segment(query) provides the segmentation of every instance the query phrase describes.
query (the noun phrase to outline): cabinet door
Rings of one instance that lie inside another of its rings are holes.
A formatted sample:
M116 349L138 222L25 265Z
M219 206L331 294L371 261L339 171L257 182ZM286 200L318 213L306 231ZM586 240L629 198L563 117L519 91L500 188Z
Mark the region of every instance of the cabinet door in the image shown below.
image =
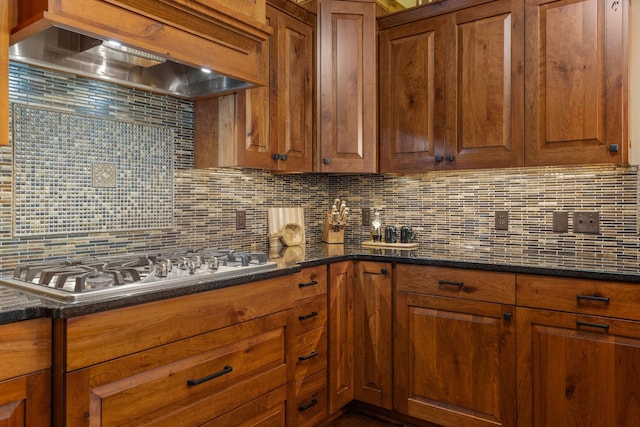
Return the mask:
M610 427L635 426L640 423L640 409L637 392L640 387L640 323L571 313L518 308L518 427L562 425L568 427Z
M320 150L319 161L319 172L372 173L377 171L376 78L376 40L375 1L353 1L319 0L318 49L319 91L318 141Z
M0 382L0 426L9 426L42 427L51 425L51 402L50 398L51 384L51 374L50 370L44 370L36 373L19 377L9 380Z
M313 27L271 7L267 7L267 15L271 20L274 31L272 38L270 58L271 86L271 138L277 157L277 170L311 172L313 165Z
M354 298L354 316L355 338L354 356L355 366L355 399L388 409L392 409L392 282L391 277L392 265L388 263L366 262L355 263Z
M445 163L435 161L436 157L444 159L445 81L444 18L436 17L381 31L379 35L379 78L380 102L379 106L380 146L380 173L388 173L442 169Z
M514 306L399 292L396 296L396 320L394 406L402 413L448 427L515 426L516 387L515 372L516 368Z
M352 284L353 280L352 266L351 262L347 261L329 265L329 288L328 292L329 304L329 356L328 360L329 370L329 413L333 414L354 399L354 357L353 353L354 345L353 292Z
M522 166L523 162L523 40L524 22L522 0L501 0L463 10L448 15L446 40L447 70L446 167L460 169Z
M626 40L628 2L616 0L526 0L527 25L526 30L526 125L526 165L578 164L591 163L618 163L627 161L627 124L626 73L627 55Z

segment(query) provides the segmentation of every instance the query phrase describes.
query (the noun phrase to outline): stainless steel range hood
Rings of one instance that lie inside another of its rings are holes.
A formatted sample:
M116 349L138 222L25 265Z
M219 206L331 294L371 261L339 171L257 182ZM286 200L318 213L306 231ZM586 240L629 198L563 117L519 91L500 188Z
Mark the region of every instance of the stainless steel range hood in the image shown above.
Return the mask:
M93 0L83 0L83 8L79 9L77 0L55 0L38 16L23 17L24 23L18 23L11 34L10 60L116 83L144 90L190 99L195 99L238 90L266 83L267 52L264 48L269 34L268 27L255 28L244 23L235 23L229 18L225 22L174 10L158 10L158 17ZM174 25L162 16L176 17L183 20ZM81 15L69 17L69 10L82 10ZM110 22L101 22L102 16L111 16ZM196 24L193 31L185 23ZM152 2L158 5L166 5L162 2Z
M197 68L167 60L160 56L124 46L118 42L99 39L56 27L49 28L10 47L10 60L112 82L140 89L186 98L198 98L217 93L226 92L250 87L254 84L222 75L207 68Z

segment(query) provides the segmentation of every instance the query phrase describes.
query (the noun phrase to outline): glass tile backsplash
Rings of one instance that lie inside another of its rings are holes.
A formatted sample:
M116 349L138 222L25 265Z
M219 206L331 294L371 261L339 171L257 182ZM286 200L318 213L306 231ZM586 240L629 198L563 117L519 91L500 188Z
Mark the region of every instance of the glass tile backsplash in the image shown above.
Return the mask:
M173 180L174 136L171 128L118 121L55 110L45 109L14 103L12 116L14 155L13 201L14 211L14 236L44 235L78 232L97 232L171 228L173 224Z
M193 104L188 101L13 63L10 67L10 99L13 105L27 106L31 110L45 109L94 120L171 130L173 142L173 174L172 178L173 208L156 206L139 214L149 221L161 220L162 224L124 231L120 199L101 198L77 201L84 207L69 214L68 219L79 224L57 234L31 235L25 231L13 233L12 216L15 212L16 224L51 214L41 209L61 211L65 205L30 204L36 212L25 212L17 190L13 195L13 175L26 166L22 159L13 160L13 147L0 147L0 273L12 269L17 262L183 246L264 247L268 241L267 208L285 206L304 207L307 242L318 243L321 237L324 214L335 197L346 199L351 210L346 239L352 241L368 238L368 226L361 226L362 208L380 207L384 225L412 225L417 233L417 241L423 248L432 249L438 257L540 266L593 269L635 273L640 272L638 221L638 172L635 166L604 166L554 167L440 172L401 177L366 175L331 176L319 174L275 175L267 171L247 169L193 169ZM104 193L122 191L122 198L135 197L136 188L117 180L123 168L114 157L87 155L82 172L85 190ZM574 233L571 226L573 211L592 211L600 212L600 233L596 235ZM74 197L70 176L57 171L52 177L37 176L34 181L65 198ZM81 228L83 214L97 200L102 203L101 214L109 223L102 228ZM60 130L21 129L29 139L36 133L42 146L50 150L61 136ZM156 154L163 149L155 137L147 135L129 144L116 145L121 150L146 148ZM568 211L569 231L560 233L552 232L553 211ZM509 230L494 230L495 210L509 210ZM235 230L235 209L244 209L247 213L246 230ZM144 156L137 156L128 167L148 171ZM116 188L110 184L115 168ZM64 216L53 214L48 221Z

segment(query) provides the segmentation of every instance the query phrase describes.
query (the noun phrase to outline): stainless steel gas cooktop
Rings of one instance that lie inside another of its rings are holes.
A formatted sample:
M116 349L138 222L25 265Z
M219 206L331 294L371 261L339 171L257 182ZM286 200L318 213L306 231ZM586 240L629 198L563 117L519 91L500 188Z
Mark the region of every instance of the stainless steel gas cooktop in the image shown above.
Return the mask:
M266 254L249 252L235 251L228 249L177 249L159 252L140 253L46 262L39 262L19 264L15 269L12 277L4 277L0 279L0 284L62 302L79 302L133 295L183 286L210 282L215 280L275 269L278 264L268 261Z

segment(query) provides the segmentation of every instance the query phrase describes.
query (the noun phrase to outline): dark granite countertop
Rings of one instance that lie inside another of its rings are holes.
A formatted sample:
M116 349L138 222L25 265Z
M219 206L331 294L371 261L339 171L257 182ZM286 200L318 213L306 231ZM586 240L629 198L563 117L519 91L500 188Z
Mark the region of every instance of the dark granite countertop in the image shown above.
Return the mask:
M617 281L640 283L640 272L599 270L597 263L591 262L583 267L579 266L568 267L563 264L554 262L552 258L546 261L521 259L514 260L505 254L493 253L488 249L480 250L473 248L456 248L450 252L423 245L414 250L366 248L358 242L348 242L344 245L328 244L308 244L304 247L292 247L270 252L271 258L279 264L277 269L213 281L208 283L178 287L173 289L88 302L63 303L0 286L0 324L42 317L67 318L120 308L205 291L240 285L254 281L285 276L295 273L302 268L349 260L363 260L404 263L529 274L549 275L587 279Z

